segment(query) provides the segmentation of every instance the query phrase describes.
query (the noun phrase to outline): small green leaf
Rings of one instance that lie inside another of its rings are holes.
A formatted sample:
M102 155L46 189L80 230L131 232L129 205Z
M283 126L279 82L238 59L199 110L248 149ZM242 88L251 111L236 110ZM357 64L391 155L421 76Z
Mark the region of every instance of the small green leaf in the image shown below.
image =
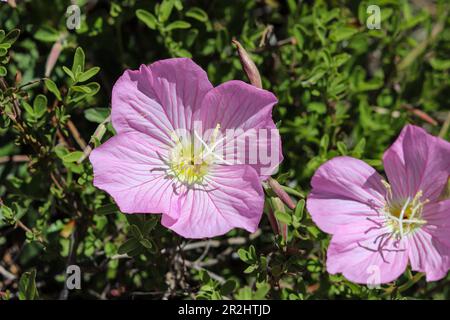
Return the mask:
M79 82L83 82L88 80L97 74L100 70L100 68L98 67L94 67L84 72L78 76L78 80Z
M63 157L70 153L69 152L63 145L58 145L53 148L55 149L53 149L58 158L63 159Z
M167 21L167 20L170 16L174 6L174 0L163 0L163 1L159 7L159 10L158 15L159 21L163 22Z
M24 101L22 104L23 107L28 114L34 118L35 116L35 112L32 106L26 102Z
M133 238L126 241L120 246L118 250L118 254L127 254L134 250L138 249L139 247L139 241Z
M143 228L142 227L142 232L144 235L148 235L156 226L157 225L157 221L156 219L152 219L145 222Z
M304 213L305 201L304 199L301 199L297 204L294 212L295 216L301 221L303 217Z
M20 34L20 30L18 29L13 29L8 33L3 41L4 43L8 43L10 45L14 44L18 38Z
M265 298L268 293L270 289L270 285L268 283L264 282L265 283L257 284L257 288L258 288L254 295L254 299L259 300L261 300Z
M279 221L288 225L290 225L292 221L292 218L288 213L280 211L275 211L275 216L277 219Z
M62 160L69 163L78 161L83 155L84 155L82 151L76 151L69 153L61 158L63 159Z
M31 271L23 273L19 281L19 300L33 300L37 298L38 294L35 281L36 279L36 269L32 269Z
M326 111L327 109L325 104L321 102L310 102L307 106L307 110L310 112L314 112L319 114L323 114L327 112Z
M155 30L157 27L157 22L158 24L156 17L151 13L147 11L142 9L138 9L137 11L136 9L136 15L138 18L140 20L148 27L151 29Z
M258 268L254 265L251 265L247 267L244 271L245 274L249 274L255 271Z
M48 103L46 96L45 96L41 94L37 95L33 102L33 107L35 116L38 118L42 117L45 113L47 109L47 101Z
M62 68L65 73L74 81L76 80L75 77L74 73L68 68L65 66L62 67Z
M237 253L238 253L238 255L242 261L247 262L250 260L248 252L244 249L240 248Z
M450 69L450 60L445 60L434 58L433 57L430 61L430 64L434 70L442 71Z
M37 30L37 31L34 35L35 38L40 41L47 42L55 42L59 40L60 36L59 32L55 29L49 26L44 26Z
M354 148L352 152L352 155L357 158L360 158L364 152L365 148L366 142L365 138L362 138Z
M84 72L85 64L85 55L83 50L81 47L77 47L77 48L74 55L73 65L71 70L75 77L76 78L82 73Z
M0 77L3 77L7 75L7 69L5 67L1 66L0 67Z
M204 22L208 21L208 16L206 12L202 9L197 7L192 7L186 12L186 16L190 17L199 21Z
M80 92L84 93L89 94L91 93L91 89L87 86L83 85L79 86L72 86L71 89L76 92Z
M108 116L110 114L110 110L106 108L91 108L86 110L85 109L84 114L86 119L92 122L98 123L102 123Z
M142 235L138 227L137 226L133 224L134 225L130 225L130 230L132 234L135 238L140 239L142 238Z
M191 24L187 22L179 20L171 23L167 26L165 28L166 31L169 31L177 29L187 29L191 27Z
M347 147L345 143L341 141L338 141L337 144L337 148L341 155L347 155L348 153L348 151Z
M220 293L224 296L226 296L230 294L235 290L236 286L236 282L233 280L227 280L221 287L220 289Z
M118 211L119 211L117 205L113 204L108 204L96 209L96 213L100 215L106 215L114 213Z
M28 278L28 282L26 290L26 299L29 300L34 300L37 291L36 286L35 280L36 276L36 269L32 269Z
M151 249L153 247L151 242L147 239L141 239L140 242L141 245L148 249Z
M46 87L49 91L50 92L54 94L56 98L60 101L62 100L61 94L57 86L53 81L49 79L45 79L44 82Z
M350 38L357 33L358 33L358 30L354 28L350 27L340 26L342 27L336 27L336 29L332 30L330 34L330 39L336 42L339 42Z

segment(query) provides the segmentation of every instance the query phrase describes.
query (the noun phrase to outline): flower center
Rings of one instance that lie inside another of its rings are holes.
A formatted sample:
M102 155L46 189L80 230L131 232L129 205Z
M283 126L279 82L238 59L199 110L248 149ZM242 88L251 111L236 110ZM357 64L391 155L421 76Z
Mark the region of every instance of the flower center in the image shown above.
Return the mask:
M193 184L202 183L202 182L208 171L209 163L202 158L201 154L196 154L193 143L184 143L178 142L172 150L170 154L170 170L172 175L182 182L190 185Z
M215 158L221 158L216 154L214 153L214 149L217 145L216 139L221 125L218 124L215 129L211 137L209 145L203 140L201 136L194 131L194 136L184 140L177 137L173 137L175 144L170 153L169 158L169 175L176 178L181 182L190 185L197 184L201 184L206 180L209 169L215 160Z
M392 196L392 190L390 185L384 181L383 183L387 189L386 204L383 210L385 215L387 224L391 229L392 233L399 238L406 236L423 226L426 222L422 217L423 209L428 200L422 200L423 192L419 191L413 198L409 197L401 200L394 200Z

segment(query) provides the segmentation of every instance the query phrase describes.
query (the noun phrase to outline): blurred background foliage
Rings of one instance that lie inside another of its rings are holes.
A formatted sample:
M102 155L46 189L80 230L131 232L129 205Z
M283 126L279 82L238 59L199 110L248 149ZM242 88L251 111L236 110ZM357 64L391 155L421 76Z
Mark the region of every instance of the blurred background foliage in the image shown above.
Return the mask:
M414 123L448 140L450 120L450 23L448 1L407 0L359 1L328 1L270 0L226 1L211 0L117 1L12 0L0 4L0 162L0 297L4 299L54 299L59 298L116 299L159 299L163 298L214 299L346 299L449 298L449 278L427 284L421 274L407 272L395 282L372 289L351 283L338 275L329 275L324 268L329 237L314 226L303 204L311 176L320 164L336 155L350 155L364 160L382 171L381 156L406 123ZM298 204L295 210L288 209L267 189L266 212L278 221L264 216L255 235L235 229L225 236L205 241L187 241L161 227L158 216L126 216L120 213L109 196L92 186L92 168L86 156L91 149L114 134L109 119L111 89L123 70L169 57L191 57L206 70L214 86L231 79L245 79L232 39L238 39L256 63L263 78L263 87L274 92L279 100L273 115L282 134L285 159L276 179ZM80 266L82 273L81 290L65 290L66 267L73 264ZM366 8L374 3L381 7L381 29L369 29L366 24L370 16ZM80 6L81 28L69 31L66 24L72 12L65 12L70 4Z

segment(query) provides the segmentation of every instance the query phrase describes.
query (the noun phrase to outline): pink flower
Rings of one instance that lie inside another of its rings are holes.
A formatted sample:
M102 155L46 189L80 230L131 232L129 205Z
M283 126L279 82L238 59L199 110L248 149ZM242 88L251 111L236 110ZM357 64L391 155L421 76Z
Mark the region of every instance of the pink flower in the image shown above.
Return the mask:
M426 273L427 281L439 280L445 276L450 267L450 199L442 199L450 174L450 143L428 134L423 129L409 125L404 128L396 141L384 154L384 165L389 184L374 169L362 161L349 157L337 157L323 164L317 171L312 180L312 190L307 202L307 207L315 223L324 231L332 235L327 255L327 271L332 274L341 273L350 281L372 285L393 281L405 271L409 260L412 270Z
M190 59L169 59L156 62L148 66L142 65L138 71L126 71L115 84L112 95L112 122L117 134L92 152L90 159L94 169L94 185L110 194L124 213L162 213L162 224L182 236L189 238L200 238L221 235L236 227L253 232L257 229L263 210L264 197L261 182L272 174L282 159L279 136L271 116L273 105L278 101L273 94L240 81L230 81L214 88L209 81L205 72ZM255 145L259 148L259 155L272 151L269 161L255 161Z

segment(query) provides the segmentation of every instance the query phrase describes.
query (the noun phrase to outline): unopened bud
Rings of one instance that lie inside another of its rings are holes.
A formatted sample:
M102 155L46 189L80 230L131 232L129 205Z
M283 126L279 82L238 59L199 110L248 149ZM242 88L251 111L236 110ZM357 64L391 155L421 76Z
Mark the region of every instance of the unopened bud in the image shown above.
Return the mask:
M239 57L243 68L251 84L256 87L261 88L262 88L262 83L261 79L260 74L255 64L247 52L237 40L233 39L232 42L237 48Z

